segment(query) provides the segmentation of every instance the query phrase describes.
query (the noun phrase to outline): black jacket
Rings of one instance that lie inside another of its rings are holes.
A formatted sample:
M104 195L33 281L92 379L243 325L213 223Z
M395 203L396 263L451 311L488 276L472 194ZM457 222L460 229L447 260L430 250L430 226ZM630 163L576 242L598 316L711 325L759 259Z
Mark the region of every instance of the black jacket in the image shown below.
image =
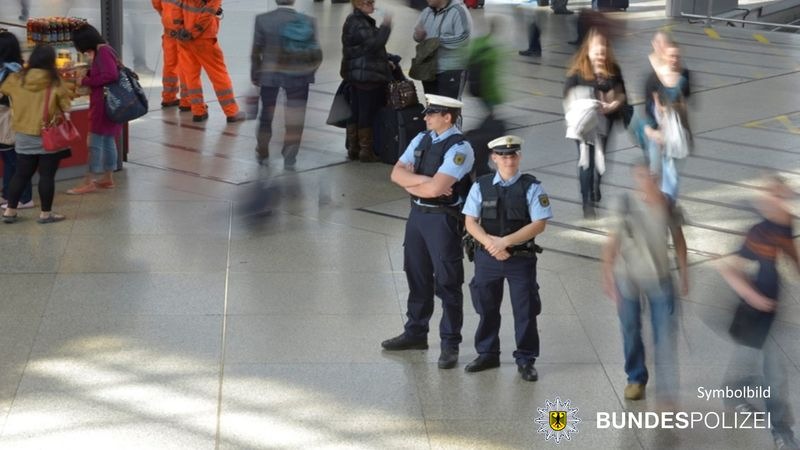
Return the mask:
M356 8L353 13L348 16L344 24L342 33L343 55L340 73L343 79L350 82L375 83L386 83L392 80L388 57L385 47L388 40L391 29L386 26L376 27L376 21Z

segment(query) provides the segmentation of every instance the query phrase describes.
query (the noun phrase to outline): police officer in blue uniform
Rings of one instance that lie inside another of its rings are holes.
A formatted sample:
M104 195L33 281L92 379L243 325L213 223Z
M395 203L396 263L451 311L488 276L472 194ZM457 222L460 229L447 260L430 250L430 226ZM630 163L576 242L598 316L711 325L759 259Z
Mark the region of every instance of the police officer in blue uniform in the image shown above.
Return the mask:
M403 334L382 342L384 350L427 349L428 324L433 312L435 294L442 299L443 314L440 324L441 352L437 366L442 369L451 369L457 365L463 318L463 299L462 286L464 279L462 242L463 220L460 210L470 186L469 174L474 162L474 151L455 124L460 116L463 103L453 98L426 94L427 106L424 112L427 130L413 139L392 170L391 180L406 190L411 195L411 210L406 226L404 242L404 268L409 286L407 320Z
M497 173L480 176L471 188L463 209L467 231L472 239L472 247L468 238L468 255L474 250L475 275L470 284L473 305L481 318L475 336L475 345L479 356L465 367L466 372L478 372L499 366L500 344L499 340L500 314L504 280L508 280L515 326L516 350L513 354L522 378L527 381L535 381L539 378L534 363L539 354L539 340L536 316L542 311L536 278L537 253L542 252L533 239L544 231L546 223L552 216L548 196L535 176L519 172L523 140L516 136L503 136L490 142L491 158L497 168Z

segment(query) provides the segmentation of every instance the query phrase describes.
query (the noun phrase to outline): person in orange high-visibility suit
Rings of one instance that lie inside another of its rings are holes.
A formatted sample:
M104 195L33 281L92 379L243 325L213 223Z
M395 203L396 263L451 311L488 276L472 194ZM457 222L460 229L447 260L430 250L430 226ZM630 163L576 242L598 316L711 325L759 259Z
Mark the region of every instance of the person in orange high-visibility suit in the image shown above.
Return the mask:
M183 111L191 110L185 78L181 72L179 61L179 52L181 48L176 37L178 30L183 29L183 17L182 10L177 0L151 0L154 8L159 13L164 30L162 37L163 65L162 82L162 108L167 108L177 106ZM177 98L180 92L180 100ZM200 95L202 100L202 91Z
M179 53L180 65L187 84L187 91L192 109L193 121L202 122L208 118L208 112L202 98L202 82L200 76L201 68L205 71L212 83L217 98L226 116L229 123L244 120L246 115L240 112L234 96L232 84L224 59L223 53L217 41L221 11L222 0L168 0L181 4L183 19L183 28L176 34L182 48Z

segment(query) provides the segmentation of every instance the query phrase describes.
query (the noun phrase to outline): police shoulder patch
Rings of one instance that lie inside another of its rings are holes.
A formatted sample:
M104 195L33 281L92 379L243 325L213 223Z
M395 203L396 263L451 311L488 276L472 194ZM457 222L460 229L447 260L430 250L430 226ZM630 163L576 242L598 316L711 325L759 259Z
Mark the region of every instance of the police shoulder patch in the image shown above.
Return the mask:
M540 205L543 207L548 207L550 204L548 196L546 194L542 194L538 197Z
M453 158L454 165L455 164L459 166L461 165L465 162L466 158L466 154L460 152L456 152Z

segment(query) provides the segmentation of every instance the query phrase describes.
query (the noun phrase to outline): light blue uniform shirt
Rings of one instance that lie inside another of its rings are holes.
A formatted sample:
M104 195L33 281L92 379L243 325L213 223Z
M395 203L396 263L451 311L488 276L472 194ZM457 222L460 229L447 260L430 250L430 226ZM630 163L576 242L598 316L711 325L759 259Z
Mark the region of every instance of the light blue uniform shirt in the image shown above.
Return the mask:
M468 175L472 169L474 162L474 152L470 144L465 140L458 144L453 145L446 151L442 164L436 172L451 176L459 180ZM399 162L406 164L414 164L414 152L424 137L425 133L419 133L409 144L407 148L399 158ZM437 136L433 130L428 132L432 139L434 144L444 140L455 134L462 134L458 128L454 126L443 133Z
M548 197L540 183L533 183L526 194L530 217L532 221L551 219L553 217ZM476 218L480 218L482 198L479 183L475 182L471 188L462 210L463 214ZM493 185L499 185L503 187L511 186L521 178L522 173L518 171L512 178L504 182L499 173L496 173L492 181ZM544 199L547 206L541 204Z

